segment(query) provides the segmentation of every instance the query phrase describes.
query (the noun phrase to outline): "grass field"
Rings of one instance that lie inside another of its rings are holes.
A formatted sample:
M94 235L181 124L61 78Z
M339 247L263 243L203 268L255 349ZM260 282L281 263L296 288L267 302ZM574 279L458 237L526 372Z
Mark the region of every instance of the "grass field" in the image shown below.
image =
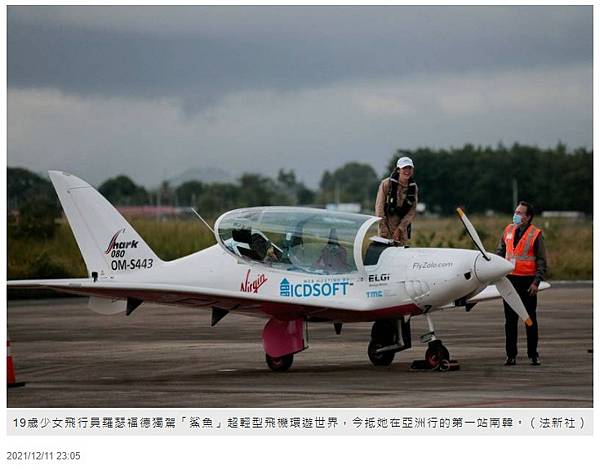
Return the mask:
M86 269L69 226L65 221L57 227L54 237L47 239L19 238L8 234L8 279L60 278L65 277L86 277ZM593 278L593 230L591 221L576 221L535 218L534 223L543 230L548 259L547 280L589 280ZM196 220L178 220L158 221L151 219L135 219L130 221L134 227L160 257L165 260L173 260L214 244L213 236L203 224ZM473 244L458 218L431 218L419 217L412 226L412 246L423 247L442 247L475 249ZM503 228L510 219L506 217L484 217L472 216L471 220L487 250L494 252Z

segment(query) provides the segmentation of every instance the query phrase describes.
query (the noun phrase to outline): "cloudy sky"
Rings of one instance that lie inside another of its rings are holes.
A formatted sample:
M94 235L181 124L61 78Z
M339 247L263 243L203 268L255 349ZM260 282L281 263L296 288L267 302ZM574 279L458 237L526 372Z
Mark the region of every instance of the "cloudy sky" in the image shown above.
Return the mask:
M245 171L274 176L280 168L291 169L308 185L316 188L322 173L354 160L370 164L380 175L396 148L454 148L469 143L487 145L521 143L553 148L560 140L570 148L592 146L593 7L549 7L392 7L45 7L11 6L7 16L7 48L8 166L22 166L38 172L62 168L96 184L123 172L147 187L195 169L221 168L235 178Z

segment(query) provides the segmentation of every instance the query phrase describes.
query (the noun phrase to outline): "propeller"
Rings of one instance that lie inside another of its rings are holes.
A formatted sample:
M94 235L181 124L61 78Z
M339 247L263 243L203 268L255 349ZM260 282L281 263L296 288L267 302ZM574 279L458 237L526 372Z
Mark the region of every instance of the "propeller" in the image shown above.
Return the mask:
M461 208L457 208L457 213L472 240L482 255L484 261L475 263L475 275L483 282L493 283L502 297L506 302L517 314L527 326L531 326L532 322L525 308L521 299L511 282L506 278L506 274L510 273L513 269L513 264L498 256L486 252L477 232Z
M511 282L505 277L503 277L496 281L495 285L502 297L524 322L528 326L532 326L532 321L527 312L519 296Z
M462 210L461 208L457 208L456 210L459 217L466 229L468 234L472 239L476 246L482 254L484 258L488 261L492 260L491 259L485 250L476 230Z

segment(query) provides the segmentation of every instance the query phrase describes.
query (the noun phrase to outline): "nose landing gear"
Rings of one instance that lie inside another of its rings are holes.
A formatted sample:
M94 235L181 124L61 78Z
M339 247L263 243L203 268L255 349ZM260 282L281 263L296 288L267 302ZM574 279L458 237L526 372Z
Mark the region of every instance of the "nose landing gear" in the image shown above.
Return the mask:
M441 366L440 365L444 362L449 363L450 355L449 357L449 352L445 346L443 346L441 340L435 340L429 342L427 350L425 356L425 360L431 369Z
M423 341L428 344L424 361L414 361L410 368L414 370L437 370L442 371L459 370L459 365L457 361L450 360L449 352L439 339L436 338L432 321L428 313L424 313L430 331L421 337Z

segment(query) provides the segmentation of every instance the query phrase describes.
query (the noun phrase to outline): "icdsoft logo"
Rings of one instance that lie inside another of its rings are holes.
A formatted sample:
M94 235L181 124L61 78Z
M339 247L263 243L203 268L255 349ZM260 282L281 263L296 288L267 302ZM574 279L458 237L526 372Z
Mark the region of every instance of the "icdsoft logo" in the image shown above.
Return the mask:
M343 296L347 295L347 287L352 284L346 280L327 282L318 282L310 283L306 282L294 284L290 283L285 277L280 284L280 297L325 297L343 295Z

